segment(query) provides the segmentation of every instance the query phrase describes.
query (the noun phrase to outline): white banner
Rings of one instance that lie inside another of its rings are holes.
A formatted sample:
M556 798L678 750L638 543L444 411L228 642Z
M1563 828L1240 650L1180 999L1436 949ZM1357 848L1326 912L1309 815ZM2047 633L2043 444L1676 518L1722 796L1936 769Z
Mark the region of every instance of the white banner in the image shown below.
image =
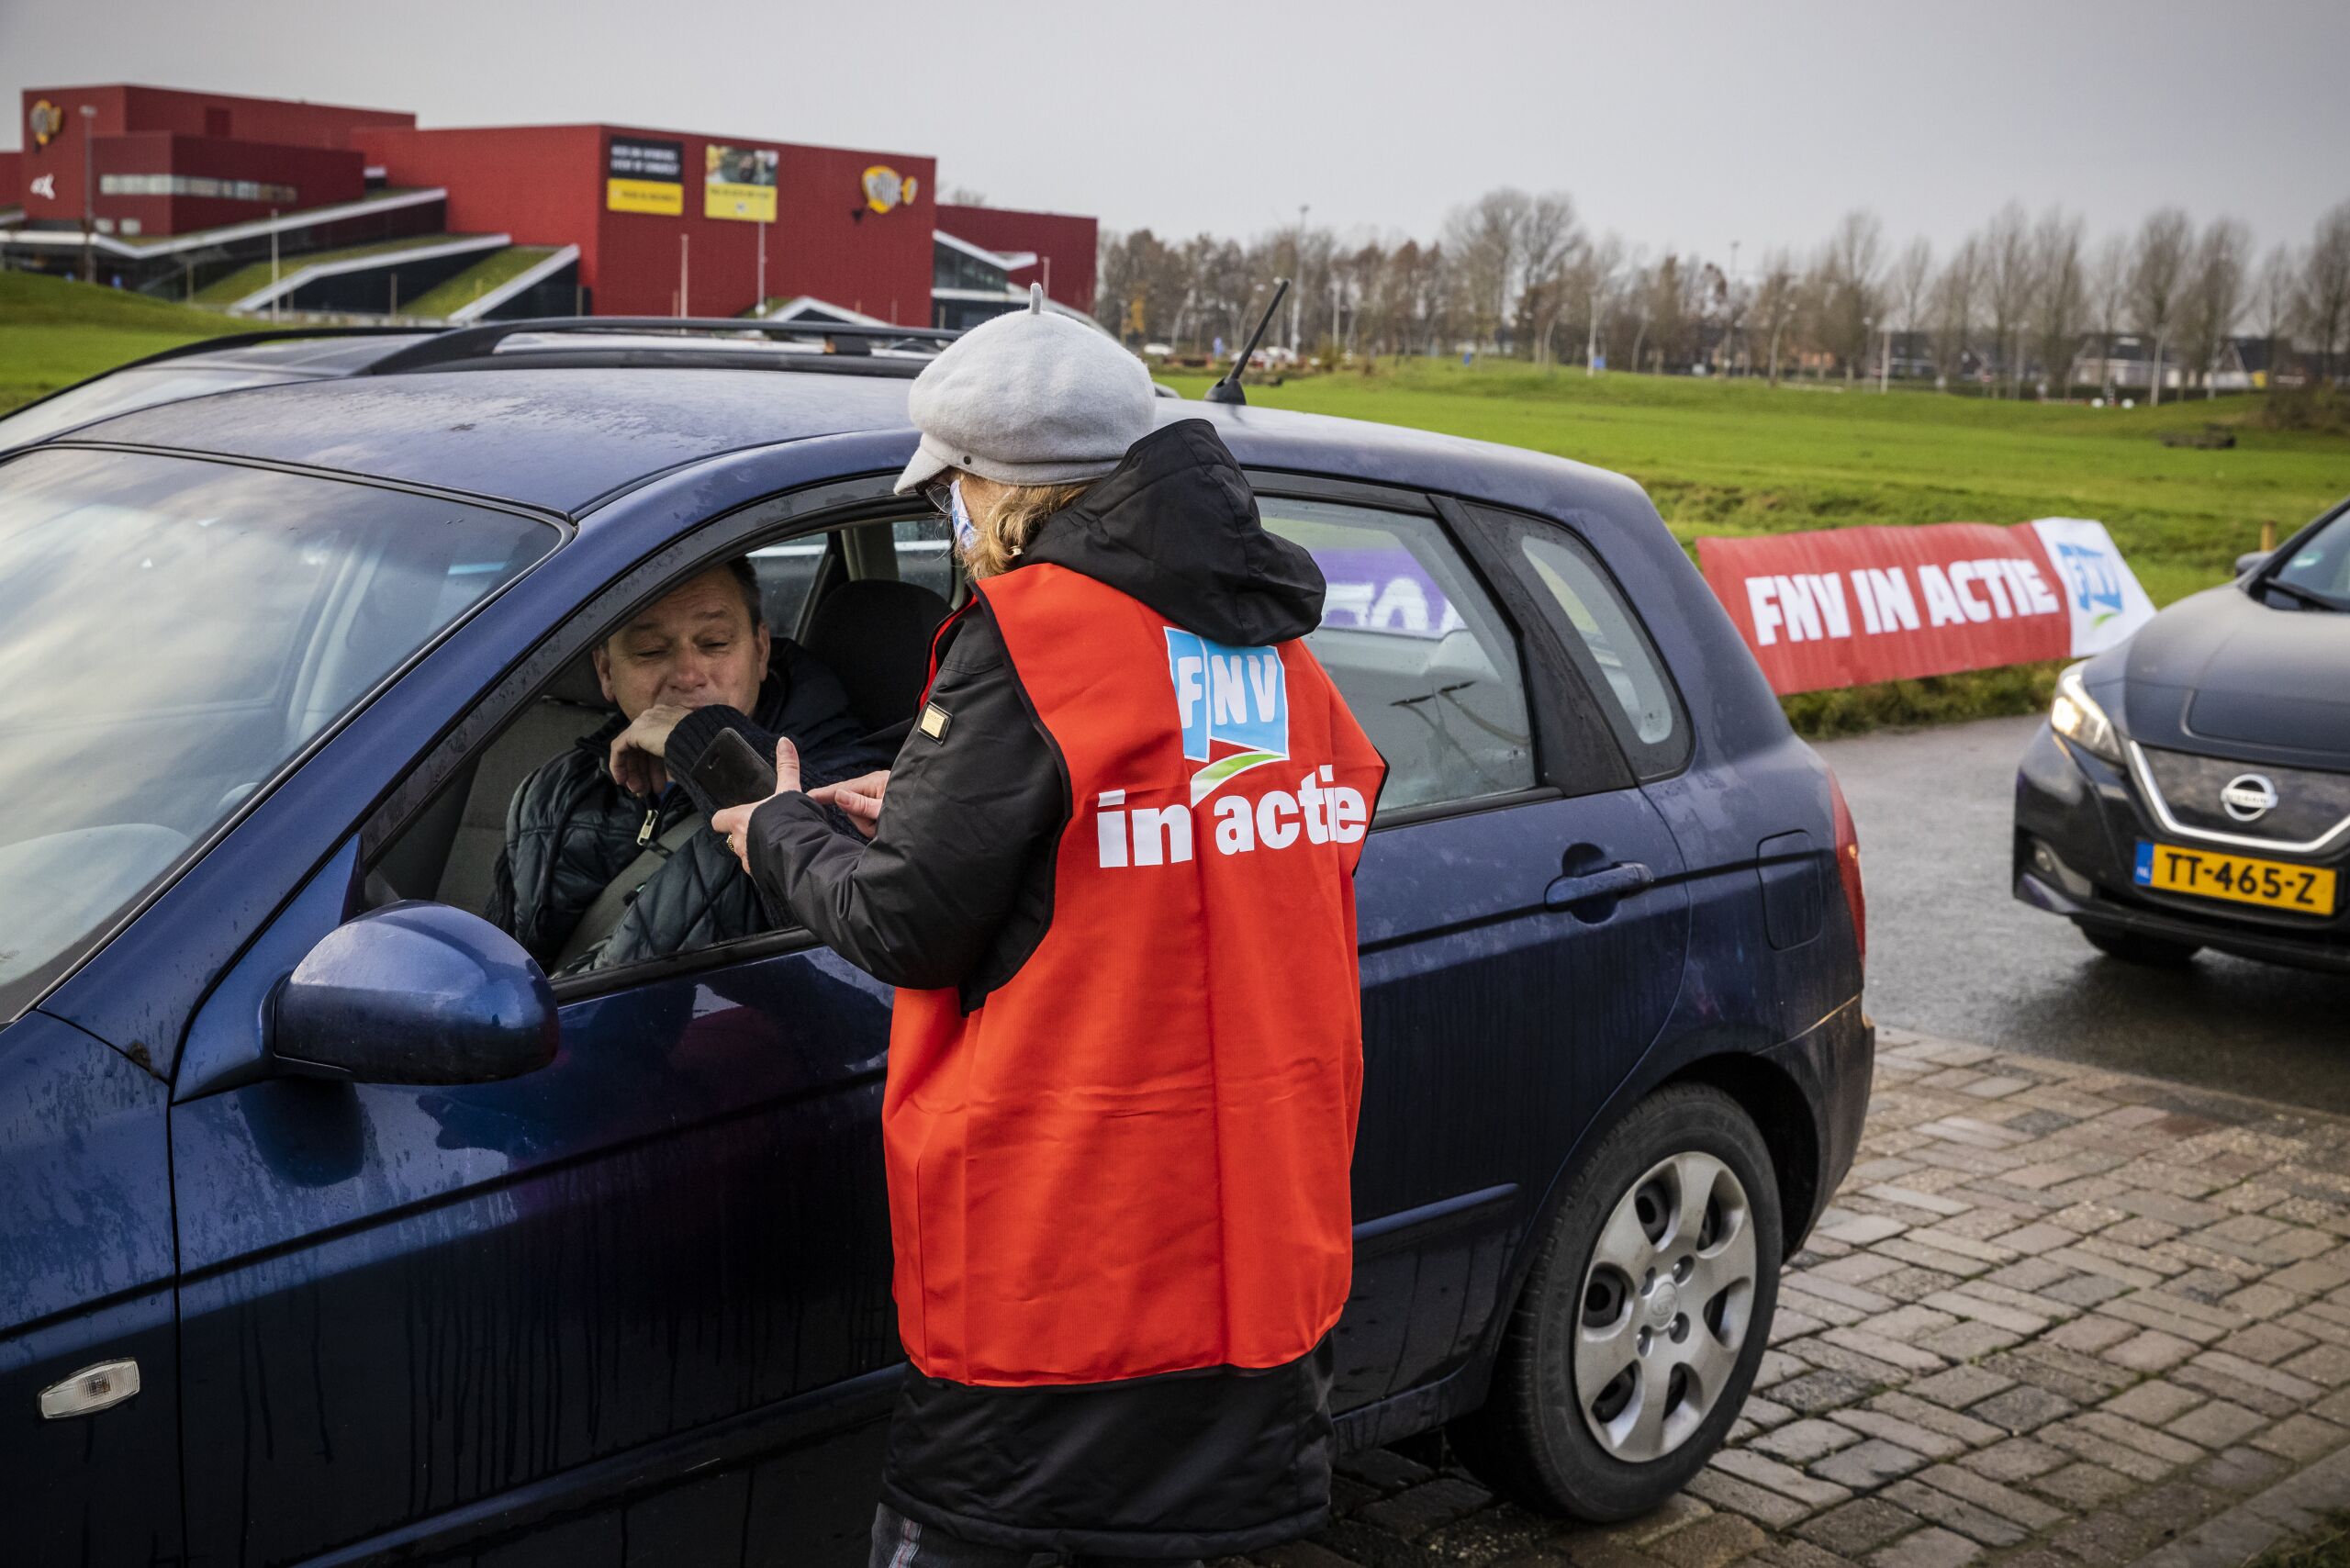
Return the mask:
M2076 657L2086 657L2119 644L2154 615L2154 606L2101 521L2069 518L2045 518L2031 522L2062 585L2071 619L2071 654Z

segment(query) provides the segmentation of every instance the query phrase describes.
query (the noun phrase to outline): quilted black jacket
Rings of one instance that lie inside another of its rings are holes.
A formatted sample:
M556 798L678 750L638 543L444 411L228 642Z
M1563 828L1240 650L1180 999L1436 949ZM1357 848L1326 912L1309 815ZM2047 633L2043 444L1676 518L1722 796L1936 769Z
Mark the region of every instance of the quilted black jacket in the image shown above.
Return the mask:
M720 705L697 711L677 725L665 749L674 785L655 802L624 791L608 772L608 747L626 723L620 714L528 776L511 800L487 915L551 969L583 914L608 884L684 815L713 810L684 779L702 750L723 728L733 727L762 756L772 756L778 734L789 734L801 752L804 778L811 786L888 765L890 750L864 740L841 684L832 672L788 639L777 638L754 715ZM646 881L610 936L565 967L570 973L643 961L762 932L779 925L724 842L705 828L696 833Z

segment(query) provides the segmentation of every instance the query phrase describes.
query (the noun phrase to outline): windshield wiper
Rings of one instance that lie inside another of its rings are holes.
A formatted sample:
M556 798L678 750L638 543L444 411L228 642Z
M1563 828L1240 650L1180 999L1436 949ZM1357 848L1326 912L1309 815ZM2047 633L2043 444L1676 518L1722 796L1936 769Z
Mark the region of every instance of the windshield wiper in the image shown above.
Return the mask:
M2332 612L2340 612L2350 607L2325 596L2284 581L2278 578L2272 577L2255 585L2260 591L2278 591L2310 607Z

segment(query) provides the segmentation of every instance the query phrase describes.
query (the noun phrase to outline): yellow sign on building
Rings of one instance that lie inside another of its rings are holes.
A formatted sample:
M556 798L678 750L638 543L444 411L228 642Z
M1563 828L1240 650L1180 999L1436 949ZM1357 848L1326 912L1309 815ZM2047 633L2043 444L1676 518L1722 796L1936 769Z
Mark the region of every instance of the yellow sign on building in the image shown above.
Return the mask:
M614 136L607 148L607 208L613 211L677 216L683 215L683 143Z
M778 154L775 150L746 149L709 142L705 148L705 218L773 223L776 218Z

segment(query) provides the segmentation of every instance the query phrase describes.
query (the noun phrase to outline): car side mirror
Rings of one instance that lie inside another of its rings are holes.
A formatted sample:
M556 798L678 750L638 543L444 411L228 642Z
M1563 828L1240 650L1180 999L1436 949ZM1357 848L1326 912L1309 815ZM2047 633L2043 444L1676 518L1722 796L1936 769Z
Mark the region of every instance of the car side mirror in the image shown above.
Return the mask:
M362 1082L447 1085L500 1081L533 1070L554 1059L558 1036L554 996L541 966L512 937L479 917L444 904L408 900L367 912L334 929L315 945L276 991L270 1003L269 1046L274 1067L283 1073Z
M2240 578L2256 570L2267 562L2270 557L2270 552L2256 551L2238 555L2234 564L2234 575Z

